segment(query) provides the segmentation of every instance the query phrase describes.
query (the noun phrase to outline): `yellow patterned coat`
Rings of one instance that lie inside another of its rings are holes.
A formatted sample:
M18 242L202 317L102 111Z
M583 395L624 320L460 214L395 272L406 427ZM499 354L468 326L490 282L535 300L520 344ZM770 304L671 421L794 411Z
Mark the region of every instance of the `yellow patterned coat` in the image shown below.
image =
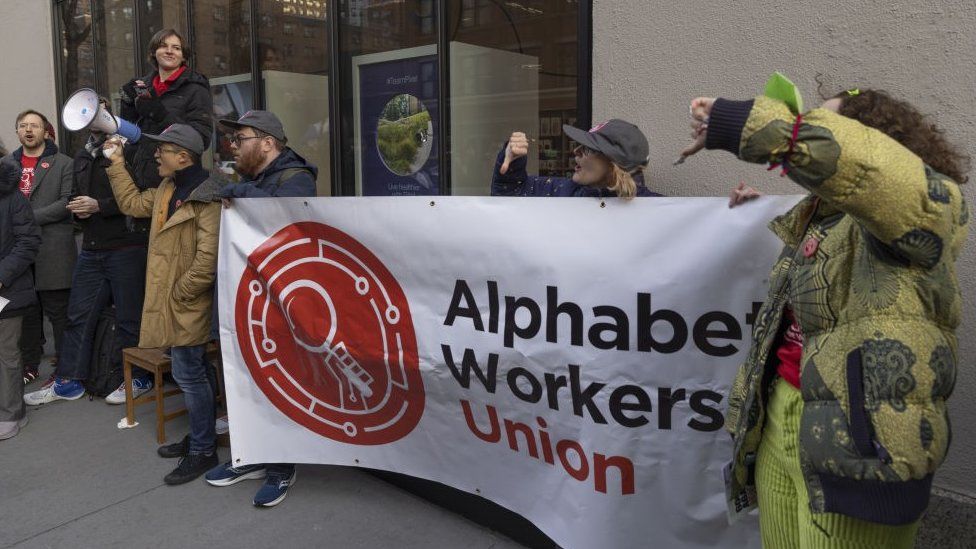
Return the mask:
M880 523L903 524L917 520L927 507L932 476L946 456L951 436L946 401L953 389L956 373L956 328L960 319L961 299L954 266L966 238L969 212L956 183L926 166L918 157L885 134L834 112L819 108L804 115L792 153L787 154L797 117L782 103L765 97L749 102L717 101L708 130L720 135L706 146L734 151L743 160L756 163L783 162L789 177L813 194L769 226L786 244L771 274L769 295L754 325L751 349L737 376L728 401L727 428L733 433L735 453L730 479L733 498L754 492L754 464L762 433L766 401L776 365L774 347L780 333L784 306L790 305L805 336L801 365L801 390L804 401L800 437L800 455L812 512L838 513ZM739 138L721 141L722 132Z

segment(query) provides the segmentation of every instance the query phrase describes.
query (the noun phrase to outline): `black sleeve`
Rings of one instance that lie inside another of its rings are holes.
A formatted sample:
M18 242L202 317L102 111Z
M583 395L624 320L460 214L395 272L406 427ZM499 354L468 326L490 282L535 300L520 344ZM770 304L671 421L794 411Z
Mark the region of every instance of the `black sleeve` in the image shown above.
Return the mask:
M719 98L714 102L709 118L705 145L706 149L723 149L738 156L742 132L754 104L754 100L742 101L735 101Z
M41 243L41 231L34 219L31 207L27 199L21 193L14 191L12 198L13 202L11 206L12 230L14 237L14 245L7 254L0 258L0 284L6 287L27 270L34 261Z
M187 102L187 107L185 112L168 111L167 115L164 121L165 124L181 123L188 124L198 131L203 138L205 148L210 146L213 130L212 99L209 88L194 85L192 94Z

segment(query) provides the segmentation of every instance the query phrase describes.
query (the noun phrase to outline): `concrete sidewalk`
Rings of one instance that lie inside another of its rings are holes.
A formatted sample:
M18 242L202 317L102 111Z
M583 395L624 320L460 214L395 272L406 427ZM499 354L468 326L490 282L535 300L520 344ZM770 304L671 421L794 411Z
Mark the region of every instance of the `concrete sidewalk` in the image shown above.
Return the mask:
M115 425L125 414L124 407L106 405L102 399L84 399L72 402L61 401L27 410L30 422L18 437L0 442L0 548L120 547L240 548L244 547L319 548L409 548L517 549L525 546L359 469L328 466L299 466L296 484L284 502L272 509L256 509L250 503L259 481L248 481L224 488L211 487L201 479L179 487L166 486L161 480L178 462L157 457L153 405L137 408L138 427L121 431ZM973 547L976 536L976 507L972 500L937 490L921 527L916 548L948 549ZM167 423L169 442L178 441L187 431L186 417ZM447 508L457 508L450 498L439 498ZM169 398L169 405L181 404L181 395ZM221 447L221 458L229 459L229 450ZM43 379L50 373L50 366L42 367ZM26 389L39 389L40 380Z
M138 428L119 431L115 424L124 416L124 407L106 405L102 399L84 399L72 402L61 401L27 410L30 422L19 436L0 443L0 548L71 547L194 547L373 548L522 548L518 543L357 469L326 466L299 466L296 484L285 501L273 509L257 509L250 503L259 481L249 481L225 488L210 487L201 479L179 487L165 486L162 479L178 462L157 457L153 405L137 409ZM188 429L185 416L166 425L170 441L179 440ZM221 458L230 458L227 448L221 448ZM26 390L39 389L39 381ZM41 368L46 377L50 368Z

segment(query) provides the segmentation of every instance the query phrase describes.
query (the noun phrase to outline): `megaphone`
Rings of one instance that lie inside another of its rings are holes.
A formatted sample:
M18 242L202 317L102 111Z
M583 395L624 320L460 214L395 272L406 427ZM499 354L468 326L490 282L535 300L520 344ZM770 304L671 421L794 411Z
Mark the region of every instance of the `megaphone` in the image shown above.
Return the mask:
M89 88L82 88L73 93L68 99L62 110L62 124L70 131L79 131L87 128L103 132L107 135L119 135L129 142L137 142L141 136L141 131L139 127L128 121L107 112L100 104L97 92Z

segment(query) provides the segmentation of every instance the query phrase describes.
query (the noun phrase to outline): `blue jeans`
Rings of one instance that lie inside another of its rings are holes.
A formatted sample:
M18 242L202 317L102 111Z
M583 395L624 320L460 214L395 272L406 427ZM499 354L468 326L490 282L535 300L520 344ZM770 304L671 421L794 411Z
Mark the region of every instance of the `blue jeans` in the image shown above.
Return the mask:
M215 375L211 366L205 358L205 344L194 346L175 346L171 348L172 375L184 395L185 405L188 412L190 424L189 454L211 454L216 448L215 413Z
M61 377L83 381L88 378L94 333L100 313L110 302L114 302L116 309L116 330L114 355L120 363L122 349L138 345L145 286L147 251L146 247L139 246L114 250L98 251L83 250L80 254L73 274L72 289L67 308L67 319L56 374Z

